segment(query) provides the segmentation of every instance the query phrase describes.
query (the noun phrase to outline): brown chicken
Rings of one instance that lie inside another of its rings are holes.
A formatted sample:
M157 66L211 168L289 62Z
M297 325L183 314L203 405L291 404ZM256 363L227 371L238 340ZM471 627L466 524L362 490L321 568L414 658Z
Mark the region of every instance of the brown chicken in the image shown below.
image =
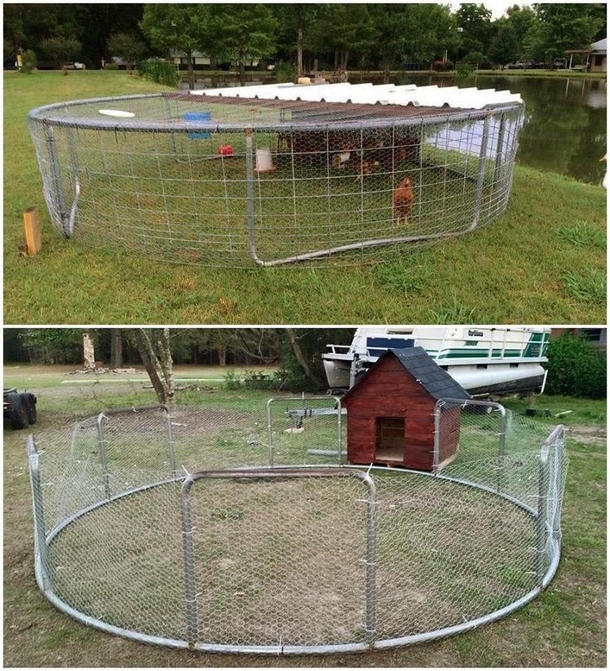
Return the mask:
M394 191L393 195L394 217L399 225L404 218L404 223L408 224L408 216L412 208L414 197L410 178L405 176Z

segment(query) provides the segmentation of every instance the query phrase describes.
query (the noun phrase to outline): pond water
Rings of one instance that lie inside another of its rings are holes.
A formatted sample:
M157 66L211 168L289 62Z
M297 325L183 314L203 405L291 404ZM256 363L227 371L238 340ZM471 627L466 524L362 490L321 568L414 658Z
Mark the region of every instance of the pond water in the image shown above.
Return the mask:
M605 79L581 79L556 77L480 76L458 81L451 77L439 77L404 73L391 79L394 84L407 84L449 86L491 88L520 93L525 103L526 123L521 132L517 160L519 164L571 176L585 183L600 184L605 171L605 164L599 160L606 153L607 133L606 113L607 101L607 84ZM229 75L200 77L195 88L206 88L239 85L238 77ZM352 83L382 83L381 77L363 73L354 73L349 75ZM259 73L250 73L248 77L248 84L274 83L275 77Z

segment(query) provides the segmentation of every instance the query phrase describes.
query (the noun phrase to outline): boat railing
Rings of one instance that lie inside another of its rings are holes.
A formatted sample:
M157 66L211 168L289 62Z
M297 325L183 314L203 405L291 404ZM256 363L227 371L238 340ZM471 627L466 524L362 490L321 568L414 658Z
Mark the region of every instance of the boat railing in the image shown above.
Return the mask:
M328 344L326 347L326 354L349 354L352 345L338 345Z

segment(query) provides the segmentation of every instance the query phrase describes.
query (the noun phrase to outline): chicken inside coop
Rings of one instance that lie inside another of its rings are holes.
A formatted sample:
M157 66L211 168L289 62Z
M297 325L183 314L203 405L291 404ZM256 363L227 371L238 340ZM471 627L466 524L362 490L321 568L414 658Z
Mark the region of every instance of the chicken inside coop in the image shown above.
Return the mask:
M394 216L397 224L405 223L405 226L408 222L408 216L412 208L414 197L411 181L408 175L405 175L393 193Z

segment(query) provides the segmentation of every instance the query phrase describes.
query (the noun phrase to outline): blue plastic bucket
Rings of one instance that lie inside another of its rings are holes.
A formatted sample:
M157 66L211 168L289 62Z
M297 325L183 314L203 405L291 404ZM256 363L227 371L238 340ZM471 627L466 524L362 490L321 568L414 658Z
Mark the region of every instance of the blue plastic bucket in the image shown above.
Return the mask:
M207 124L211 123L212 112L188 112L183 115L184 119L189 122L195 122ZM188 133L188 139L207 139L211 137L211 133L208 131L194 131Z

